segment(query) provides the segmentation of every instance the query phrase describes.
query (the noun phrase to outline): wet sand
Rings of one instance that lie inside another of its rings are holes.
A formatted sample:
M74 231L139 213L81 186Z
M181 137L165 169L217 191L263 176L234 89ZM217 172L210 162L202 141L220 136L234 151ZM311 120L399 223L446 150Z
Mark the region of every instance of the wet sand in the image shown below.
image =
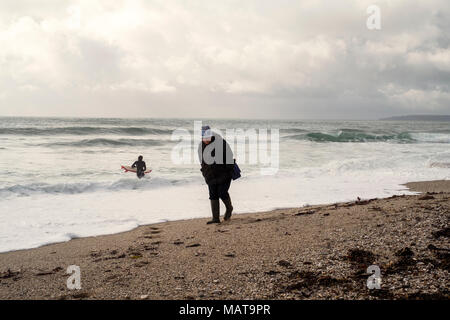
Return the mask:
M450 193L450 181L448 180L438 180L434 181L418 182L413 182L405 184L405 186L409 188L411 191L426 192L443 192Z
M0 299L342 299L449 299L450 215L450 181L432 181L406 184L412 190L424 192L418 195L362 200L345 203L286 209L258 213L234 215L231 221L217 225L205 225L207 219L196 219L143 226L131 231L119 234L78 239L33 249L0 254ZM366 285L367 277L366 268L373 263L380 267L382 280L381 289L369 290ZM69 290L66 285L67 277L66 270L69 265L79 265L81 270L81 290Z

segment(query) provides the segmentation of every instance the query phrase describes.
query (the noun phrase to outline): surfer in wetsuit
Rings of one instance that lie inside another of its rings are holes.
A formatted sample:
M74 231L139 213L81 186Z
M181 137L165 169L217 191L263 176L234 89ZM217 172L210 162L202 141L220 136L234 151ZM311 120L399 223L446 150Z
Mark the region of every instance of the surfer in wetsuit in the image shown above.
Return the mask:
M138 159L138 161L135 161L132 166L132 168L136 168L137 170L137 176L139 179L143 177L146 174L144 173L146 170L146 164L143 160L143 156L139 156Z

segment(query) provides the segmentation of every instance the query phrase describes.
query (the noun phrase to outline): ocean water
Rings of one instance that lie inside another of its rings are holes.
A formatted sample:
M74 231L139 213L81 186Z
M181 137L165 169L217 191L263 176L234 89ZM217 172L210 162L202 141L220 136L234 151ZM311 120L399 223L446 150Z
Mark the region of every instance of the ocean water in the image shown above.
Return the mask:
M172 151L179 141L172 139L173 130L182 128L194 134L194 120L182 119L104 119L47 118L0 118L0 252L34 247L75 238L122 232L143 224L210 216L208 192L196 162L178 164L171 160ZM247 158L237 159L242 171L242 178L232 183L230 191L236 213L253 212L270 209L354 200L358 198L386 197L395 194L411 194L402 184L411 181L450 179L450 123L429 122L343 121L202 120L203 124L222 130L229 129L269 129L269 143L271 129L279 129L279 167L274 175L262 175L260 170L268 164L249 163L248 154L251 142L247 141ZM124 173L119 166L132 164L140 153L153 172L139 181L133 173Z

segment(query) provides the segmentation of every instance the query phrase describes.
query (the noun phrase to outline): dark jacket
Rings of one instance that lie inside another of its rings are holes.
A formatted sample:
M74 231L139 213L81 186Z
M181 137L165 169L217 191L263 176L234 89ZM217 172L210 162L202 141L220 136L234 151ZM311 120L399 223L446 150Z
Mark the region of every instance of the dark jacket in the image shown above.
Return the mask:
M206 183L209 185L216 184L221 184L231 180L231 171L233 170L234 164L233 153L228 143L221 137L214 132L211 143L207 145L202 141L199 146L198 151L199 160L201 164L201 171ZM222 146L224 152L219 152L218 149ZM213 159L212 163L208 157L209 155Z

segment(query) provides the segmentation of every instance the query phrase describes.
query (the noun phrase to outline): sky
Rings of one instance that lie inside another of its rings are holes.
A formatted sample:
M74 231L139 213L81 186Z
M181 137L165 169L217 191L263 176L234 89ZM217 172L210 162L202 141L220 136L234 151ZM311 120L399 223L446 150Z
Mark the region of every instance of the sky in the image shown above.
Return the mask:
M0 5L0 116L139 117L326 119L375 119L388 116L410 114L450 114L450 2L446 0L335 0L276 0L179 1L169 0L83 0L75 1L53 0L1 0ZM372 4L380 9L380 29L369 29L366 24L372 13L366 10Z

